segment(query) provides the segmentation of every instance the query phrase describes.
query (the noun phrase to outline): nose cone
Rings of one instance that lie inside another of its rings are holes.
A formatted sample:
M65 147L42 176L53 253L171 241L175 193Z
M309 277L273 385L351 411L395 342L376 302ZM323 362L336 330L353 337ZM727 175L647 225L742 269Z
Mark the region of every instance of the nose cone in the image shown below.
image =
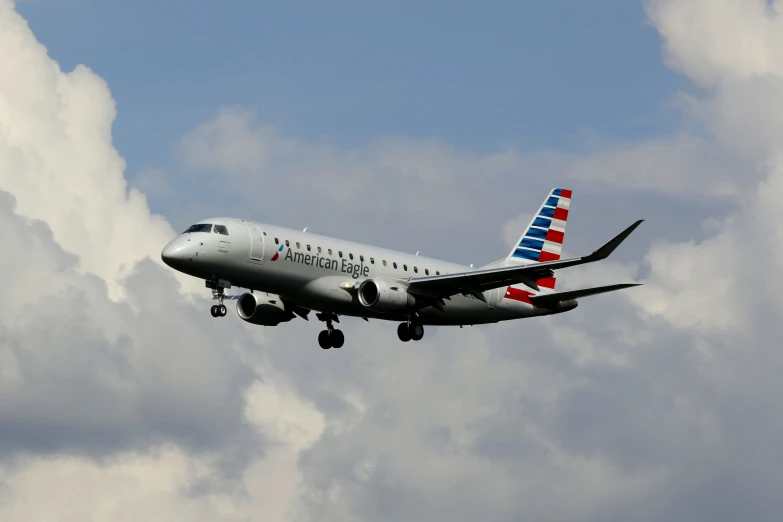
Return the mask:
M176 238L165 247L161 253L161 257L164 263L173 268L178 269L191 260L192 252L189 251L187 243L182 241L181 238Z

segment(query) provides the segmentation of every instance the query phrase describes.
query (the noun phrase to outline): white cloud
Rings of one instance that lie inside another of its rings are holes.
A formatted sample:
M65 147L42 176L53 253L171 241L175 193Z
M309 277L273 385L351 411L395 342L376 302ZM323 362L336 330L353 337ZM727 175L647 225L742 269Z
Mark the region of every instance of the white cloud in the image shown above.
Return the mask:
M253 113L241 108L226 108L219 111L214 120L203 123L182 138L178 151L185 165L205 169L215 169L231 172L257 172L265 168L272 157L290 153L296 146L293 141L281 139L275 129L271 126L255 127L253 123Z
M783 44L783 20L778 16L781 4L778 0L722 0L717 2L713 0L647 0L648 15L662 37L668 64L701 86L713 88L727 81L742 80L769 74L779 76L783 73L783 59L777 51Z
M0 270L9 277L0 311L0 517L5 520L371 520L493 519L616 520L729 519L768 520L783 508L775 491L783 476L776 465L780 353L776 347L783 247L779 137L778 100L778 81L773 48L778 30L758 3L708 2L681 0L648 3L672 61L689 77L713 88L691 103L689 115L705 125L706 136L678 135L581 158L556 153L525 156L509 150L483 156L434 140L382 139L352 150L289 139L237 108L222 112L184 138L177 153L232 198L255 192L297 194L296 212L314 211L318 227L410 245L436 233L461 253L486 239L479 233L539 204L545 192L565 176L589 191L597 179L616 193L643 192L662 204L656 220L667 216L669 198L730 202L692 242L655 241L644 261L607 263L564 273L563 288L641 277L647 287L585 301L574 313L537 320L461 329L429 328L423 342L400 345L390 324L344 321L347 343L343 350L323 352L314 344L319 325L300 321L271 329L255 328L231 318L215 323L204 305L184 304L171 272L153 263L172 230L164 220L151 216L141 191L127 191L122 161L110 141L114 106L105 83L84 67L64 75L48 57L7 0L0 1L0 237L5 238ZM506 229L513 242L530 218L521 217ZM690 34L678 28L683 15L695 29ZM713 42L722 29L729 43Z
M304 495L303 478L298 469L299 452L304 448L287 447L253 455L240 475L231 480L221 474L218 457L209 453L192 454L175 445L167 444L141 452L119 452L99 461L77 456L57 455L52 457L28 456L0 466L2 492L0 496L0 518L7 522L92 520L99 521L169 521L173 519L184 519L194 521L279 521L299 519L301 503ZM299 421L293 416L284 421L259 426L258 436L281 434L280 429L299 431ZM276 390L264 390L265 385L258 382L248 392L248 408L253 411L262 395ZM319 414L289 396L285 402L305 419Z
M85 66L78 66L70 73L63 73L35 37L10 0L1 0L0 5L0 53L3 63L0 73L0 187L16 198L18 211L21 215L45 221L51 229L57 242L78 258L80 268L106 280L114 296L119 296L117 283L132 267L135 262L148 257L158 262L161 249L175 234L164 218L150 214L144 194L134 189L129 190L123 174L126 164L112 144L111 128L116 112L115 105L106 83Z

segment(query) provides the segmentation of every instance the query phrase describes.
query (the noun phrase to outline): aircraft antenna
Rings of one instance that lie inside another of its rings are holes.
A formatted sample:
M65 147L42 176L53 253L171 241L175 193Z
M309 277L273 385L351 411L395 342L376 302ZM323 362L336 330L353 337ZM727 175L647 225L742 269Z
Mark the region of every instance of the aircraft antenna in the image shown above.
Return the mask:
M303 230L303 232L307 232L306 231L308 227L305 227Z

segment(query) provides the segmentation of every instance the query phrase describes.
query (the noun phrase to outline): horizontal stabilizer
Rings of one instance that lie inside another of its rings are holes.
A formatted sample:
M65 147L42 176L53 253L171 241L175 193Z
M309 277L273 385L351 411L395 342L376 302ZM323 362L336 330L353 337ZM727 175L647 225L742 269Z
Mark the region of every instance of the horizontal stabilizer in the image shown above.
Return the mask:
M536 306L547 307L555 305L560 302L589 296L604 293L620 290L641 285L639 284L626 283L628 284L618 284L606 286L570 291L539 295L530 297L530 301Z

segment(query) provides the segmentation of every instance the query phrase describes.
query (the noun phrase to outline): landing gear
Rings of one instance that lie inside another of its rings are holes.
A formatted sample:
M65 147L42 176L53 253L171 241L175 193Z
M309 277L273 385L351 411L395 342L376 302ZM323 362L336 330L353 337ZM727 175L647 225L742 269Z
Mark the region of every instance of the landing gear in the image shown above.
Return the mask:
M424 334L424 328L420 323L416 322L404 323L400 323L398 327L397 332L399 339L404 342L407 342L411 340L418 341L422 339Z
M335 329L330 332L329 337L331 344L333 348L341 348L344 343L344 335L341 330Z
M221 304L219 305L213 305L211 308L211 315L214 317L223 317L227 315L227 308L225 305Z
M327 330L324 330L319 333L318 340L319 345L322 349L341 348L344 344L344 335L342 331L334 328L332 324L333 320L339 323L339 319L337 315L333 313L320 313L315 316L320 320L325 322L327 326Z
M225 317L227 314L227 307L223 304L223 300L225 296L224 292L224 288L213 282L207 280L207 287L213 288L213 296L219 300L220 304L212 306L210 311L212 316L216 318L219 317ZM209 284L212 283L212 286Z
M418 341L422 339L424 335L424 329L422 325L417 323L412 323L409 328L410 333L412 341Z
M400 323L398 327L397 332L399 339L403 342L407 342L411 340L411 334L407 323Z

